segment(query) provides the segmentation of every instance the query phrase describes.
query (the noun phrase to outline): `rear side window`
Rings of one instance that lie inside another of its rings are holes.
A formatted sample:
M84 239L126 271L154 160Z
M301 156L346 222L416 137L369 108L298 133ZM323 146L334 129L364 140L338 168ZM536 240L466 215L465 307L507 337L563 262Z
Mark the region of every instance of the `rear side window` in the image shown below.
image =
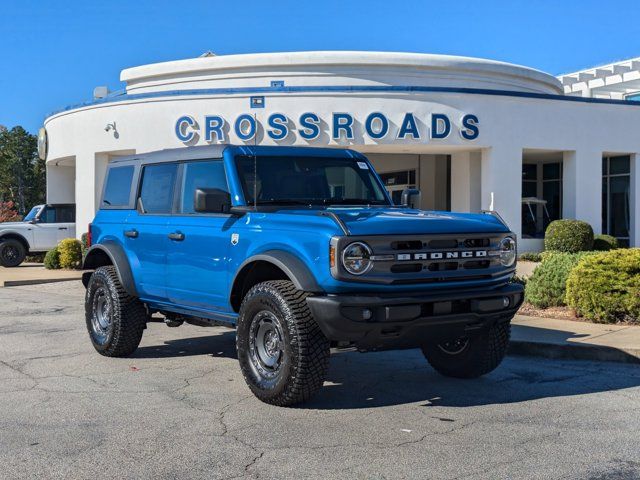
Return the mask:
M71 223L75 222L75 207L71 206L56 206L56 222L61 223Z
M110 168L108 174L102 202L102 206L109 207L125 207L129 205L129 201L132 181L134 172L134 166L117 167Z
M187 214L192 214L196 213L194 209L195 190L201 188L216 188L227 192L229 191L225 174L223 162L220 160L215 161L206 161L190 162L185 164L183 178L182 191L179 209L180 213Z
M145 166L143 170L141 191L140 195L143 211L151 214L171 213L172 209L174 188L177 170L177 164L168 163L162 164Z

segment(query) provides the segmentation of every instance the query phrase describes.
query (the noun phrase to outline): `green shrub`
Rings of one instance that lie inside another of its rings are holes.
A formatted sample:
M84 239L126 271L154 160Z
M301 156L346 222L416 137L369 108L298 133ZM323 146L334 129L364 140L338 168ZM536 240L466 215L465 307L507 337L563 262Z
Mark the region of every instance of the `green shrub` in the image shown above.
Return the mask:
M554 306L561 306L565 305L566 282L569 275L572 270L584 256L593 255L591 252L571 253L557 252L546 252L543 256L543 261L534 271L532 275L527 281L525 291L525 299L534 306L540 308L546 308Z
M47 252L44 258L44 264L45 268L51 270L60 269L60 254L57 246Z
M542 261L542 257L541 253L533 252L525 252L521 254L520 253L519 260L521 261L540 262Z
M593 245L593 249L599 251L607 251L619 248L618 241L615 237L609 235L601 234L599 235L595 235Z
M589 224L585 222L577 220L562 219L551 222L547 228L545 234L544 246L546 251L556 251L573 253L592 250L594 238L593 230Z
M72 238L64 239L58 244L60 263L60 268L71 269L75 269L80 267L82 262L82 245L80 241Z
M89 247L88 242L88 233L86 232L81 235L82 253L83 259Z
M640 249L618 249L600 253L583 258L569 276L567 283L566 303L573 308L577 314L595 322L608 323L619 321L629 321L635 323L640 323Z

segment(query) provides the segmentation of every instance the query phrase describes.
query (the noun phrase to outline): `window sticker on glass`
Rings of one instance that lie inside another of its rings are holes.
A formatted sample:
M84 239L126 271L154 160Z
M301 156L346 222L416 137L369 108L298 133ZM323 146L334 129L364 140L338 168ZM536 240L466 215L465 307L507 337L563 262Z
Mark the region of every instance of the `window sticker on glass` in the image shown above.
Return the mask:
M368 170L368 166L366 162L359 162L361 161L357 162L357 163L360 169Z

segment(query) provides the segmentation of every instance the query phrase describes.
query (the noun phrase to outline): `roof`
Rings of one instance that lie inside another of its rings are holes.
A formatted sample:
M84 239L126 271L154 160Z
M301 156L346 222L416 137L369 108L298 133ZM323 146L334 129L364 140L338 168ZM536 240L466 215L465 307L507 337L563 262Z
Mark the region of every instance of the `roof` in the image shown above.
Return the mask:
M621 100L629 95L640 92L640 56L630 59L590 68L557 76L562 83L565 94L569 95L598 98Z

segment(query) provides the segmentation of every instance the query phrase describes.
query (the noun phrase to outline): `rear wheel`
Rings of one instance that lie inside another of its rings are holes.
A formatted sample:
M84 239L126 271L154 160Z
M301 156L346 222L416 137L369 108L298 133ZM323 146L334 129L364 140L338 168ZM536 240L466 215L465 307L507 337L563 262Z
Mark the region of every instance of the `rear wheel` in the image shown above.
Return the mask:
M433 368L443 375L458 378L475 378L491 372L502 362L507 350L510 334L510 323L506 322L494 326L485 332L470 338L464 337L437 345L427 345L422 349L426 358Z
M283 406L306 401L321 388L327 373L330 350L328 341L313 318L306 302L307 293L297 290L292 282L279 280L260 283L252 288L245 297L241 306L237 329L237 349L240 366L244 377L252 392L261 400L267 403Z
M130 295L125 291L119 280L115 267L111 266L99 267L92 275L87 286L85 301L85 310L86 324L93 347L101 354L110 357L121 357L130 355L136 350L141 340L143 332L146 326L147 314L145 307L137 298Z
M26 256L26 250L24 246L20 241L13 239L7 239L0 242L0 265L11 268L19 266L24 260Z

